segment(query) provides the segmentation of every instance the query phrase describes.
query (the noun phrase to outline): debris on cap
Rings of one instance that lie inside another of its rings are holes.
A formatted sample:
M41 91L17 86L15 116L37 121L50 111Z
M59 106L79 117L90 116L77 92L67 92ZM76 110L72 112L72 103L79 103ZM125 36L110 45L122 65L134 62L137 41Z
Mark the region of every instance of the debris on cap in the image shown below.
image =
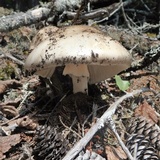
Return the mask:
M88 83L93 84L101 81L113 76L126 69L130 67L132 59L131 54L117 41L106 35L102 32L92 27L83 25L78 25L76 26L71 26L58 29L55 33L45 40L38 45L31 53L28 57L25 64L25 68L28 70L36 70L36 74L37 74L43 77L50 78L54 72L55 68L58 66L65 66L63 73L63 75L68 75L72 78L73 88L73 93L79 92L88 93Z

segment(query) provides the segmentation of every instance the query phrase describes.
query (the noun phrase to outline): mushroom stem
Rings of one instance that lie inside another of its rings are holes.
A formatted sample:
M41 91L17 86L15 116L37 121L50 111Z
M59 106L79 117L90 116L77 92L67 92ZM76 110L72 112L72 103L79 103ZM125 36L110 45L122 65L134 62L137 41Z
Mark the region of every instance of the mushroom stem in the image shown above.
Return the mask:
M73 93L81 92L84 93L88 94L88 77L83 76L85 77L77 77L73 75L70 75L71 79L72 77L73 89Z
M81 92L84 93L88 94L88 89L89 73L88 68L86 64L66 64L65 69L64 67L63 75L67 75L67 74L72 78L73 88L73 93Z

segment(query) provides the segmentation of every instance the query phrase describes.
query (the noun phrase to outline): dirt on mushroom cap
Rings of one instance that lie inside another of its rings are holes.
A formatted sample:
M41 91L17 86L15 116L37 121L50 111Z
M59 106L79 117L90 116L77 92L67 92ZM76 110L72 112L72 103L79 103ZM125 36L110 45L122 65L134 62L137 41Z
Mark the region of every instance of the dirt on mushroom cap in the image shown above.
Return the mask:
M131 63L131 56L125 48L118 42L107 36L103 33L96 29L92 27L86 26L71 26L69 27L61 28L51 37L39 44L32 52L29 56L26 61L25 68L29 70L35 69L38 71L46 70L51 70L55 67L72 63L76 65L77 64L87 64L89 70L93 72L90 76L90 79L95 79L95 74L98 72L103 72L104 75L107 72L111 72L106 76L102 75L102 77L90 82L93 83L100 81L112 76L129 67ZM101 66L99 70L98 66Z

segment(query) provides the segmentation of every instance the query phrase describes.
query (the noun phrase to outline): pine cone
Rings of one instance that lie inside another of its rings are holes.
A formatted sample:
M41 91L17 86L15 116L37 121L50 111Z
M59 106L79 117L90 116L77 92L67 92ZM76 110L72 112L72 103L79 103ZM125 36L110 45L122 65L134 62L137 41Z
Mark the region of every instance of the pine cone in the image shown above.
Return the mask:
M54 128L50 126L45 125L45 126L38 128L37 133L37 135L35 139L36 143L33 152L35 160L37 159L37 160L41 159L46 160L61 160L69 149L68 144L70 143L65 139L64 139L63 135L57 131L57 128Z
M150 145L150 141L145 136L141 135L132 134L128 140L126 144L126 145L130 152L131 152L132 156L136 155L136 159L139 160L157 160L159 159L157 153L156 155L156 151L155 148Z
M160 151L160 133L156 125L154 125L148 120L147 120L143 117L136 117L132 122L130 127L129 128L128 133L130 133L130 136L127 141L126 145L133 156L136 155L136 158L139 160L158 160L158 151Z
M141 134L145 136L147 138L149 138L149 140L153 147L154 147L158 150L160 150L160 133L157 127L155 126L157 125L154 125L148 120L143 117L137 117L135 118L134 118L132 122L130 127L129 128L128 133L133 134L137 134L141 135Z

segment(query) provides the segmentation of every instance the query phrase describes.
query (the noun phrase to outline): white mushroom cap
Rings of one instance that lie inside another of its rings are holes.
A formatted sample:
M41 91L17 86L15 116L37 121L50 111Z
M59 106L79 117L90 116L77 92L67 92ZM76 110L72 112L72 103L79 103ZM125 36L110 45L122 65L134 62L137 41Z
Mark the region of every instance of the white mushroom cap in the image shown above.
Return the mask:
M36 72L39 76L50 78L54 72L56 66L65 66L63 73L65 75L67 74L71 76L73 83L73 93L80 92L87 92L88 88L87 86L88 82L91 84L104 80L115 75L123 70L127 69L131 63L131 56L129 52L118 42L107 36L103 33L96 29L92 27L86 26L71 26L69 27L59 29L53 36L39 44L31 53L28 57L25 64L25 68L28 70L36 70Z
M53 36L56 31L58 30L58 28L54 26L49 26L45 27L38 31L38 32L34 37L32 40L30 47L30 50L34 49L34 48L40 44L42 42L51 36Z

